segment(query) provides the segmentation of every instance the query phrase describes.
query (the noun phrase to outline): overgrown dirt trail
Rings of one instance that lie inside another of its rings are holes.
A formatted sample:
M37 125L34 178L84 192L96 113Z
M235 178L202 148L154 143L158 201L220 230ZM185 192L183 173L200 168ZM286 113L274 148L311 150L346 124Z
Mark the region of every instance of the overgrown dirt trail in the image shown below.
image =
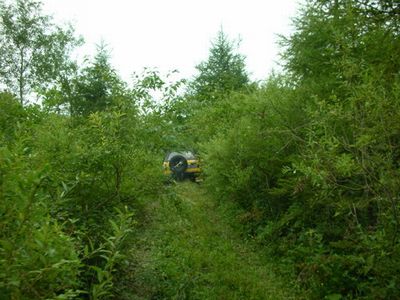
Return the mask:
M148 208L148 213L151 217L138 235L137 248L133 260L131 289L127 293L127 299L300 299L292 287L272 271L271 264L263 261L261 252L257 253L251 242L245 242L240 237L238 230L232 227L229 221L233 218L231 210L215 204L200 185L188 182L184 182L172 187L169 195L163 200Z

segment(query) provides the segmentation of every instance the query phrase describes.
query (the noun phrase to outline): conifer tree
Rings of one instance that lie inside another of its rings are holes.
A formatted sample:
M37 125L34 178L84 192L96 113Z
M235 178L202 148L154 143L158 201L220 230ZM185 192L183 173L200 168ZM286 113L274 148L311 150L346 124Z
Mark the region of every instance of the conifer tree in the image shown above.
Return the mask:
M227 36L221 29L213 42L209 51L209 56L207 60L201 63L196 67L199 73L190 84L190 94L196 98L199 102L209 102L214 100L220 96L225 95L231 91L236 91L244 89L249 83L249 78L245 68L245 57L237 52L237 46Z

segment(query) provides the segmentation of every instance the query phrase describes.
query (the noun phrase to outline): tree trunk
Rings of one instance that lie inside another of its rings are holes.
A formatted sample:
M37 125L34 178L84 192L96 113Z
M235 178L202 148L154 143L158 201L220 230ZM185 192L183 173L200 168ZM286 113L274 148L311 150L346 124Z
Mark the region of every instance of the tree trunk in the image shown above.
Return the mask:
M23 49L20 49L20 60L19 79L19 94L20 102L23 107L24 103L24 56Z

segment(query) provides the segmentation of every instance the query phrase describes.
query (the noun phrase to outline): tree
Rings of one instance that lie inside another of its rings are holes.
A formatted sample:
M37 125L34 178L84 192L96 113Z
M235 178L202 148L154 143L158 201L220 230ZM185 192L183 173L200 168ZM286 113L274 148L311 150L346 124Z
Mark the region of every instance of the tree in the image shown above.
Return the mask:
M43 14L42 9L42 4L34 0L18 0L9 4L0 0L0 83L6 86L12 92L17 94L22 105L27 102L26 96L33 90L37 90L41 88L45 88L54 83L58 80L62 73L71 68L73 64L69 59L69 55L72 49L80 44L80 40L74 37L72 27L61 28L53 23L51 17Z
M245 69L245 59L243 55L236 53L237 48L232 41L230 41L224 32L220 30L215 40L212 44L209 53L208 60L201 63L196 67L199 72L190 85L190 94L196 97L197 100L202 101L210 101L217 97L217 95L226 94L231 91L241 90L247 86L249 82L248 74Z
M286 48L283 54L286 69L292 76L292 81L310 91L312 88L314 95L321 97L330 97L334 91L336 96L345 97L349 95L351 86L362 81L365 74L366 67L381 68L382 75L390 85L397 72L399 64L397 57L399 52L399 19L400 7L390 0L373 1L367 0L338 0L334 1L318 0L309 0L301 17L295 20L295 31L288 39L284 39L282 43Z
M126 90L125 85L111 65L109 61L110 57L109 51L104 43L102 43L98 46L97 53L92 61L87 67L83 68L79 75L74 79L72 81L72 86L70 86L69 98L65 100L69 103L71 114L80 115L87 115L93 112L102 111L115 104L115 98L122 96L126 96Z

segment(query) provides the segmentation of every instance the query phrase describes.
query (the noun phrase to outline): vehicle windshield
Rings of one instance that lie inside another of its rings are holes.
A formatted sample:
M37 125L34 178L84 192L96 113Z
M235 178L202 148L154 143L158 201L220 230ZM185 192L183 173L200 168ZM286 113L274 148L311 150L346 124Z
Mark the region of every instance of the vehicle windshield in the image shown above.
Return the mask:
M195 159L195 155L190 151L181 151L179 152L171 152L166 155L165 159L166 161L170 160L173 156L180 155L184 156L186 159L190 159L191 160Z
M181 152L185 158L190 159L195 159L195 157L193 153L189 151L185 151L187 152Z

